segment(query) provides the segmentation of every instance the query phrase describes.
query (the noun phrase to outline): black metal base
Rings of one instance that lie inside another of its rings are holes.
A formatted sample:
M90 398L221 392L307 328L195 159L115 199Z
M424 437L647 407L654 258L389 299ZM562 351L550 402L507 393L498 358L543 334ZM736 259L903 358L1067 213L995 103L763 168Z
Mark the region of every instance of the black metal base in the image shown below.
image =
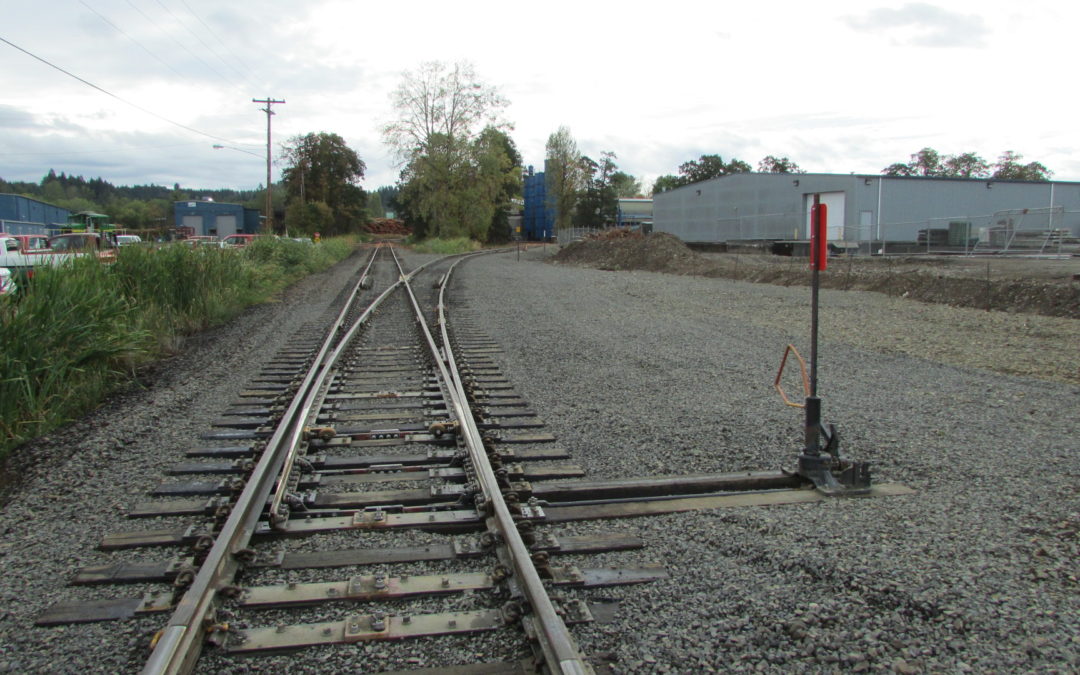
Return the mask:
M818 490L827 495L834 496L860 495L868 493L871 485L870 466L865 462L858 462L826 454L808 454L804 453L799 455L798 461L797 474L812 482Z

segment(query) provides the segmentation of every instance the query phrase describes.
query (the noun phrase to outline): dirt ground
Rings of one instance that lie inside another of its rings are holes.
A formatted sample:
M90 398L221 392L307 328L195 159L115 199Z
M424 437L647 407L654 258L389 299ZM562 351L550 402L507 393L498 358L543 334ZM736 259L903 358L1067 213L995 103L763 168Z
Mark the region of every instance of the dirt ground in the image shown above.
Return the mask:
M1080 257L1062 259L942 256L868 257L831 257L828 268L821 275L821 287L845 290L866 290L928 302L980 309L1080 319ZM564 247L554 257L554 262L612 270L644 270L678 274L728 278L781 285L809 285L811 276L805 258L778 256L761 253L700 253L693 251L677 238L664 232L644 236L622 236L615 238L579 241Z

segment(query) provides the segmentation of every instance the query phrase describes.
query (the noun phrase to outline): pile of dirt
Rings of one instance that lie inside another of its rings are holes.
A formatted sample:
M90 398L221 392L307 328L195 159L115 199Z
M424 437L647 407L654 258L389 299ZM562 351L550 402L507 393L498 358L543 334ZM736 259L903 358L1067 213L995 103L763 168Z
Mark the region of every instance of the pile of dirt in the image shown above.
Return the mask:
M403 221L399 219L374 218L365 226L365 230L370 233L376 235L398 235L407 236L411 234L411 229L407 227Z
M1069 276L1048 277L1038 269L1050 261L1032 260L1027 263L1013 260L1021 266L1007 275L981 278L973 274L970 261L942 258L860 258L833 259L820 276L822 287L843 290L863 290L953 306L1080 319L1080 284ZM654 233L645 237L625 237L589 239L566 246L553 257L553 262L607 270L642 270L675 274L730 278L747 281L780 285L809 285L812 277L806 259L758 254L732 255L702 255L692 250L676 237L666 233Z
M642 237L622 236L610 239L587 239L573 243L561 249L553 258L553 262L570 264L607 270L641 270L682 274L706 274L711 266L703 257L690 249L678 238L667 233L655 233Z
M617 239L641 239L645 236L639 231L628 228L610 228L587 234L585 240L594 240L607 241Z

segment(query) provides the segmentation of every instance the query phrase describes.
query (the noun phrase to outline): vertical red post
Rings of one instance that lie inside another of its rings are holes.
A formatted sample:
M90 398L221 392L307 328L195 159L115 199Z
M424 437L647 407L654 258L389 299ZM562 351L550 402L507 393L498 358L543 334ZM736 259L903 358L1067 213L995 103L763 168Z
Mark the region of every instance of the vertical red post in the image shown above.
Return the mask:
M827 268L828 251L827 236L827 205L820 203L820 195L815 195L811 210L810 265L811 269L823 270Z

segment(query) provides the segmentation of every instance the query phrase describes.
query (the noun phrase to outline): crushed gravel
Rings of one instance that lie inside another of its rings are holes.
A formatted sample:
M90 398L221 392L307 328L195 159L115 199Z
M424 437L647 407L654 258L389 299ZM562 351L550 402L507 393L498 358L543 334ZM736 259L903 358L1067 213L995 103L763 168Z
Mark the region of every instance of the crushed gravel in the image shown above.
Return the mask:
M827 501L823 504L719 510L560 527L559 532L624 531L645 537L646 550L590 557L578 564L661 562L672 572L668 581L583 596L621 598L618 623L576 630L587 651L612 655L617 672L1075 672L1080 666L1080 596L1077 592L1080 504L1077 493L1080 398L1075 358L1080 321L989 313L882 297L872 292L822 292L821 391L826 419L838 425L846 455L873 462L876 481L902 483L918 491L912 496ZM645 272L614 272L543 263L551 248L531 250L521 263L512 256L486 257L463 268L461 283L477 295L469 306L501 313L488 332L503 345L506 373L593 478L776 468L791 464L800 444L800 412L782 405L771 385L785 344L808 345L808 289ZM1043 380L994 372L986 366L1063 360L1073 368L1039 373ZM1038 347L1026 344L1018 327L1047 319L1056 336Z
M1080 518L1076 468L1080 385L1074 370L1029 372L1040 362L1075 358L1080 322L1031 323L1047 350L1038 354L1010 322L1042 319L933 306L864 292L823 291L822 389L825 417L838 425L847 455L873 462L877 481L903 483L918 491L913 496L831 501L810 505L732 509L560 526L555 533L626 532L645 538L645 550L559 560L586 566L664 563L672 577L649 585L577 593L586 600L621 599L616 623L576 627L574 632L587 652L611 656L616 672L1074 672L1080 669L1080 596L1077 592ZM771 386L785 344L806 345L807 289L643 272L611 272L548 264L549 249L481 257L458 268L455 282L474 294L467 310L500 343L506 374L593 479L779 467L791 463L801 438L799 412L783 406ZM104 533L145 528L122 517L124 509L162 480L161 468L177 462L275 350L306 323L319 320L360 263L355 259L290 288L280 302L251 309L242 319L193 339L184 353L158 367L143 387L114 398L93 415L21 449L4 470L26 473L4 506L0 558L0 672L138 672L160 618L57 628L34 628L33 618L58 600L102 597L102 589L65 587L64 582L77 567L131 557L93 549ZM495 633L481 640L445 638L441 657L383 645L358 645L346 661L341 650L313 649L309 663L293 672L354 672L468 662L500 651L513 637ZM286 661L249 660L251 671L272 672ZM1009 375L989 369L1005 362L1023 364Z

